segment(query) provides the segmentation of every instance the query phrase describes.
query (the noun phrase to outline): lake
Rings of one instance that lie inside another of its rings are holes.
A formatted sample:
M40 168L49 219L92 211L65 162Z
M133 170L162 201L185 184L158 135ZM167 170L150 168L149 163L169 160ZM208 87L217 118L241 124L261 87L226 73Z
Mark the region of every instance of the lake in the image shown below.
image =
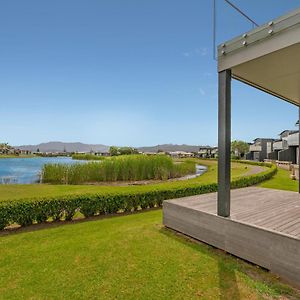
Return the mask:
M81 163L85 161L74 160L70 157L35 157L31 158L0 158L0 184L25 184L40 183L40 174L44 164L51 163L57 163L68 164ZM184 180L194 178L201 175L207 171L207 167L199 165L196 165L196 170L195 174L188 175L176 180Z
M19 184L23 184L38 183L40 178L40 173L44 164L51 163L68 163L66 164L78 163L79 161L74 160L70 157L35 157L31 158L0 158L0 184L10 183Z

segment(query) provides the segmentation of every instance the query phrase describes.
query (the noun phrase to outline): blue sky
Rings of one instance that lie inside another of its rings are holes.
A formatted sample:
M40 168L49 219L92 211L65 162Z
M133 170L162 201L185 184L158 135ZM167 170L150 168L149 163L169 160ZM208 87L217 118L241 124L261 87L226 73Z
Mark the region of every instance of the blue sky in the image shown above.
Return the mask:
M6 141L13 145L32 144L53 140L139 146L165 143L208 144L215 145L217 141L217 80L216 63L212 57L212 0L125 0L53 0L49 1L31 0L13 0L0 2L0 96L1 102L0 125L0 141ZM274 137L284 129L295 129L298 111L296 107L240 83L233 81L232 118L232 138L250 141L258 136ZM264 23L300 6L300 0L231 0L260 24ZM249 30L253 27L222 0L217 0L217 13L218 17L217 38L219 43Z

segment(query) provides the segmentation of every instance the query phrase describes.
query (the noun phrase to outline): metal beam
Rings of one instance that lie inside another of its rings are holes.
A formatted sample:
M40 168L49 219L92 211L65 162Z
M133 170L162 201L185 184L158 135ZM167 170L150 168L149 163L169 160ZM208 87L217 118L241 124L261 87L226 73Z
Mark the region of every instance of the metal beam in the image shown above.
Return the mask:
M230 182L231 172L230 168L231 148L231 71L232 70L229 69L219 72L219 88L218 121L218 199L217 212L219 216L228 217L230 216Z
M300 105L298 109L299 110L298 115L299 115L298 117L299 126L298 128L299 132L298 149L298 180L299 178L298 187L298 191L300 194Z

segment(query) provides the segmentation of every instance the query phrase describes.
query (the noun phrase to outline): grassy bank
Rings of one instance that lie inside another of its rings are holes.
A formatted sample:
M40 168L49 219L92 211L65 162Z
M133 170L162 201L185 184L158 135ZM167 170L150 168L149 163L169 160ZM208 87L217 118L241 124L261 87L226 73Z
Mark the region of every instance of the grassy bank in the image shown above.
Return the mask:
M0 290L2 299L233 299L281 299L298 298L299 294L266 272L256 267L206 245L194 243L163 228L161 224L161 211L153 211L145 213L78 224L0 237Z
M194 161L187 161L176 164L170 157L162 155L153 156L135 155L126 155L103 160L101 163L97 162L90 162L83 164L46 164L42 171L43 183L60 184L80 184L94 182L132 181L149 180L165 180L195 173L195 165Z
M13 224L17 224L24 226L56 220L72 220L79 213L85 217L130 212L156 207L161 207L164 200L212 192L217 192L217 182L199 184L194 181L180 181L180 185L174 185L171 183L144 186L139 188L134 186L129 188L119 189L102 190L97 193L91 193L87 191L82 194L76 194L53 196L44 198L40 195L30 199L22 198L24 199L6 201L0 202L0 229ZM231 188L239 188L253 185L272 177L276 171L276 167L271 165L266 170L262 169L261 173L236 178L231 181ZM244 164L239 164L245 168L249 167Z
M32 154L33 155L0 155L0 159L11 158L29 158L36 157L36 156Z
M37 195L42 198L65 196L72 195L97 194L107 193L111 194L128 191L129 192L145 192L154 190L183 188L197 185L208 184L217 182L217 161L201 160L195 160L196 163L207 166L208 167L208 171L199 177L183 181L165 182L150 185L130 186L108 186L86 185L59 185L37 184L15 185L0 185L0 201L13 200L36 197ZM231 176L232 180L242 176L250 171L253 167L250 165L245 165L237 163L232 163L231 168Z
M293 191L297 192L298 190L299 182L296 180L292 180L290 177L290 172L286 170L280 169L278 169L278 171L276 175L269 180L265 181L260 184L261 187L270 188L276 189Z

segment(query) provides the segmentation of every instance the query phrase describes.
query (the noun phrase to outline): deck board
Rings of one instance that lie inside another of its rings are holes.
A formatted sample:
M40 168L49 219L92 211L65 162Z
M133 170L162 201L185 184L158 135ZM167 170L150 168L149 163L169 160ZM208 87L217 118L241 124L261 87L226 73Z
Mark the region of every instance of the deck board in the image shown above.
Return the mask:
M300 238L300 195L294 192L268 189L262 188L250 187L232 191L231 208L231 220L239 221L264 228L266 229L277 230L288 235L293 231L293 236ZM217 193L209 193L211 194L200 195L176 199L171 201L177 204L190 208L212 214L216 214L217 204ZM292 227L284 226L288 221Z
M164 201L163 208L164 224L169 227L219 248L264 267L276 273L300 287L300 193L253 187L231 190L231 214L230 218L217 217L217 193L206 194Z

